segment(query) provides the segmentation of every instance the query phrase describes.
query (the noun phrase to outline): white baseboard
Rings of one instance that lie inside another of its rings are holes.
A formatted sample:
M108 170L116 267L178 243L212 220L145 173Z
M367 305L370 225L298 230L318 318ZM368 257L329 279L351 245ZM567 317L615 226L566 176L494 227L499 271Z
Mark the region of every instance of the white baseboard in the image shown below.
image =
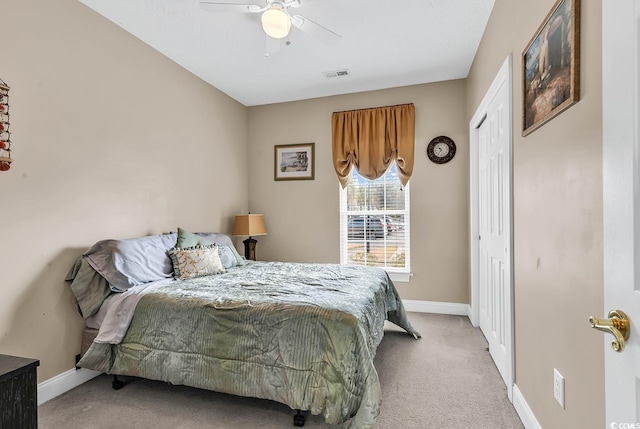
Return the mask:
M470 306L467 304L456 303L438 302L414 300L402 300L404 306L406 311L415 312L430 313L454 315L466 316L470 316Z
M536 418L518 387L514 383L513 390L513 404L523 424L526 429L542 429L542 427L539 423Z
M38 384L37 390L38 406L98 376L101 372L80 368L82 369L71 369L45 381Z

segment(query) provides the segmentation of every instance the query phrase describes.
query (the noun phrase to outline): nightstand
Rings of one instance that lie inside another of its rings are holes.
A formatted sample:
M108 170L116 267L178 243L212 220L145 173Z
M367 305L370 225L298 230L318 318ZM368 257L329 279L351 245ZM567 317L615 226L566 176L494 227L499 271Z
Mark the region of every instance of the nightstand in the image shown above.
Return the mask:
M36 370L40 360L0 354L0 411L0 428L15 429L34 429L38 427L37 414L37 377Z

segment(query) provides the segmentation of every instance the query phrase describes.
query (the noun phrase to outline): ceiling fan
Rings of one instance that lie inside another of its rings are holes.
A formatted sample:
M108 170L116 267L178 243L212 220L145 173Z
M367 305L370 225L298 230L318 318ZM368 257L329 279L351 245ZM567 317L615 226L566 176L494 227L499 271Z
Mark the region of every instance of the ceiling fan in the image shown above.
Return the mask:
M297 28L316 37L328 45L334 45L342 38L338 34L326 28L299 14L291 14L289 8L298 8L302 4L301 0L265 0L265 5L261 6L256 4L243 4L205 0L201 0L200 4L203 9L216 12L260 13L262 27L267 36L267 45L269 45L269 38L276 39L284 39L289 35L292 26Z

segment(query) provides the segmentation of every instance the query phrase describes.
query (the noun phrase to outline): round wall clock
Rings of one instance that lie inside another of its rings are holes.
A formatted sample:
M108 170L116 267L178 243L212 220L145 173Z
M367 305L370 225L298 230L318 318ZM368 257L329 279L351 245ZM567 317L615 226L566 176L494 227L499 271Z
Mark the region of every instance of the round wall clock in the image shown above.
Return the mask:
M427 156L433 163L442 164L449 162L454 156L456 152L456 146L454 142L451 138L444 136L438 136L430 141L427 147Z

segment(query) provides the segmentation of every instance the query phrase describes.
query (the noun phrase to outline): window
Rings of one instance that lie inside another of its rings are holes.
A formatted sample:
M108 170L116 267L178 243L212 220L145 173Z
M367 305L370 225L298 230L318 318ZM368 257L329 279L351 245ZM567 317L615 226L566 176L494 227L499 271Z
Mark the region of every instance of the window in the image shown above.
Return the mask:
M354 167L349 185L340 191L341 247L341 263L346 264L372 266L385 268L394 280L408 281L410 270L410 258L409 185L403 187L397 175L395 162L383 176L375 180L368 180L359 175Z

